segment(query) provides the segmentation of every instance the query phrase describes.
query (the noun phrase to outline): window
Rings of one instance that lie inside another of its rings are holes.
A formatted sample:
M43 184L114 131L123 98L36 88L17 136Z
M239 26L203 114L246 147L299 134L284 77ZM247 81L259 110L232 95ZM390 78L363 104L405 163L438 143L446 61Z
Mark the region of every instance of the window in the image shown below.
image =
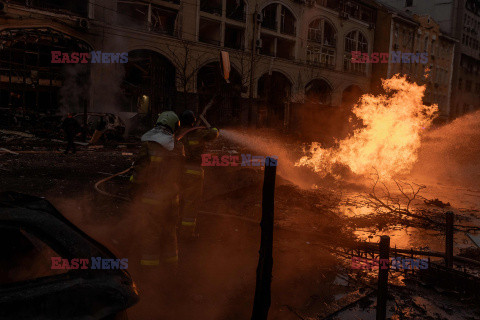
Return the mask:
M287 59L295 59L295 40L291 38L296 35L296 20L293 14L289 9L282 5L277 3L273 3L265 7L262 11L263 20L261 25L262 29L268 29L276 33L274 36L268 35L261 31L262 48L259 53ZM280 21L276 20L279 16Z
M151 31L164 34L171 35L175 35L175 27L178 11L165 7L154 5L150 5L147 3L119 0L117 4L117 24L128 27Z
M305 97L307 102L316 104L327 105L331 105L332 93L332 89L329 84L325 81L320 79L315 79L308 83L305 88Z
M276 16L277 6L276 4L272 4L265 7L262 11L263 19L262 23L262 27L267 29L276 30L277 26Z
M244 48L244 29L235 26L231 26L226 24L225 27L225 35L224 46L227 47L234 49L240 49Z
M221 43L220 36L221 38L221 23L218 21L202 18L201 17L199 24L199 41L202 42L211 44L216 45L220 45Z
M413 6L413 0L406 0L405 7L409 7Z
M200 3L200 9L201 11L209 13L218 15L222 15L222 1L220 0L201 0Z
M246 19L245 12L245 4L243 0L227 0L226 3L226 17L234 20L241 21L245 22L245 17Z
M323 19L317 19L310 23L308 31L307 57L307 61L310 62L327 66L334 67L335 63L336 39L336 33L332 25L327 21Z
M368 43L365 36L359 31L351 31L345 38L345 50L346 52L359 51L364 52L368 52Z
M363 53L368 53L368 43L366 37L359 31L351 31L345 38L345 42L344 65L344 70L347 71L364 74L366 73L366 63L352 63L352 51L359 51Z
M147 3L143 3L139 2L137 3L133 3L130 1L118 1L117 6L117 24L129 27L142 29L146 29L148 24L148 15L149 7Z
M3 252L0 256L0 285L17 282L31 280L38 278L55 275L67 272L67 270L61 269L52 269L51 258L60 256L55 251L42 241L33 235L19 228L13 227L0 227L0 252Z
M177 19L177 11L175 10L154 5L151 5L151 14L150 31L152 31L169 35L174 35L176 19Z
M291 35L295 35L296 31L296 20L292 13L285 7L283 5L281 8L281 19L280 32L286 34Z

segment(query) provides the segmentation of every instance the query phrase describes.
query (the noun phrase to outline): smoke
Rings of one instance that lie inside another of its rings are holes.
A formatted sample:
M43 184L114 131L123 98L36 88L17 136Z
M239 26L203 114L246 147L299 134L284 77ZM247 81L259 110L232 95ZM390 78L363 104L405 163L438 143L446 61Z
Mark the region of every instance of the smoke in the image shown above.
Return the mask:
M71 112L82 112L84 108L85 98L88 94L89 90L88 70L88 66L84 64L76 64L74 65L65 65L64 69L64 82L62 87L59 91L59 103L60 107L59 112L63 114Z
M83 112L84 108L84 103L91 103L87 107L88 111L93 112L105 112L116 113L122 110L121 106L123 103L122 85L125 75L125 68L124 64L114 63L93 63L83 64L79 63L77 64L66 64L64 70L64 82L62 87L59 92L60 100L60 112L63 114L69 112ZM120 53L125 51L125 41L120 37L111 37L107 38L101 47L93 50L110 53Z
M91 71L92 75L91 79L90 98L93 103L93 109L90 111L115 113L121 111L122 99L123 98L121 87L125 74L125 69L123 64L91 64Z
M478 181L480 181L480 111L463 116L446 125L431 131L427 133L422 141L422 145L419 151L418 163L415 166L412 174L423 181L428 180L435 182L451 183L468 187L474 187L478 188Z

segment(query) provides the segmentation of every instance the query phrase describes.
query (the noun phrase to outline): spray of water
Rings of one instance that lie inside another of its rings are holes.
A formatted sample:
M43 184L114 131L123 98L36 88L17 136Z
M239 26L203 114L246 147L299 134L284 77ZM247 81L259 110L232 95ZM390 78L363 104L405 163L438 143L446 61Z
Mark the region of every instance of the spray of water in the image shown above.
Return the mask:
M257 155L270 156L277 156L279 160L278 161L277 174L281 176L285 179L303 188L309 189L315 184L319 182L318 177L311 175L311 169L295 167L295 163L298 159L298 155L293 148L289 150L281 138L276 136L271 133L264 132L263 134L251 134L237 130L222 129L221 132L222 137L240 145L248 148L249 152L253 152Z
M422 146L419 151L418 162L414 167L412 175L422 181L427 181L445 183L451 183L461 186L478 189L478 181L480 181L480 111L463 116L455 120L451 123L431 131L427 133L422 141Z

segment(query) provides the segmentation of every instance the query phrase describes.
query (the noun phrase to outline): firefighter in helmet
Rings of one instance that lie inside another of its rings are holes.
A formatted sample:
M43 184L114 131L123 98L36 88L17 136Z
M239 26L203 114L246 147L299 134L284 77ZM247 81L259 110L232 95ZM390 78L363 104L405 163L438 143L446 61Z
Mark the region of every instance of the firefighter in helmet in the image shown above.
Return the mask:
M142 269L153 269L157 267L176 270L178 259L176 228L179 212L179 198L180 184L184 161L184 152L183 145L175 139L175 134L181 125L178 117L173 111L167 111L160 114L154 128L147 132L141 137L142 145L141 150L134 164L134 172L130 180L135 184L135 209L141 218L141 233L140 264Z
M218 137L219 133L218 129L214 128L199 127L195 127L196 119L195 114L190 110L185 110L181 116L181 123L182 129L180 134L181 140L185 148L186 161L182 181L183 191L182 195L181 216L181 223L179 227L179 234L182 239L190 239L195 237L197 215L203 195L204 170L201 166L201 156L204 151L206 146L206 142L213 140Z

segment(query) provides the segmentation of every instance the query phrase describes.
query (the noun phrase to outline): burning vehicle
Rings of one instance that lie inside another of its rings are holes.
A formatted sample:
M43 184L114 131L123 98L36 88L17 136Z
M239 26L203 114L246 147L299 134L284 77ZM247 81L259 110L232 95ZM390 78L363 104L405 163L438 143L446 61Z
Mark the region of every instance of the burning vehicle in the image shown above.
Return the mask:
M59 257L70 260L77 258L90 260L91 257L112 261L116 259L115 255L102 245L90 237L70 222L45 199L13 192L2 192L0 196L0 245L2 253L0 260L0 319L115 319L123 314L124 310L138 302L138 291L127 270L120 268L99 269L92 268L79 269L53 268L53 260Z

